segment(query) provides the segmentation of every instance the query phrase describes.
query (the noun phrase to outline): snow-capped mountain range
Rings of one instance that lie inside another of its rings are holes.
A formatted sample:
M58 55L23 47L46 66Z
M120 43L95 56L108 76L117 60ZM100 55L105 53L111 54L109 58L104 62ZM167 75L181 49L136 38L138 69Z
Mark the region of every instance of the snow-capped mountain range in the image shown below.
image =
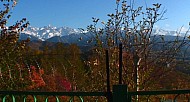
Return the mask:
M51 38L55 36L60 36L60 37L72 34L78 34L80 33L78 29L75 29L67 27L53 27L49 25L50 26L38 27L29 27L23 31L22 30L21 34L29 37L29 38L31 37L35 37L43 41L47 39Z
M64 37L69 36L73 35L71 36L77 35L77 37L80 33L81 32L77 29L75 29L67 27L55 27L48 25L50 26L38 27L29 27L22 32L21 33L20 39L32 38L30 39L33 40L40 40L44 41L53 37ZM176 33L176 31L170 31L162 29L154 29L152 33L156 35L169 35L174 36L178 35ZM182 33L181 35L183 35Z

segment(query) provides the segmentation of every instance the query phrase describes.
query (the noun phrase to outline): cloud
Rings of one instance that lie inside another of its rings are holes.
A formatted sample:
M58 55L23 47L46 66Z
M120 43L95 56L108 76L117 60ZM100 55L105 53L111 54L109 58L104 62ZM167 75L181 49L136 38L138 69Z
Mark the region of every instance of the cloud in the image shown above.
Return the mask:
M187 35L186 36L190 34L189 29L186 27L183 26L181 27L178 29L177 29L176 33L181 36L185 36L186 33Z
M184 33L188 31L188 28L184 27L181 27L181 32Z
M188 28L183 26L179 28L178 27L177 32L181 33L179 32L183 33L186 33L188 30Z
M168 24L164 24L166 25L154 25L154 28L157 29L172 30L170 25Z
M154 29L155 27L156 29L160 27L158 25L154 25Z
M166 26L167 28L171 26L169 24L165 24L165 28Z

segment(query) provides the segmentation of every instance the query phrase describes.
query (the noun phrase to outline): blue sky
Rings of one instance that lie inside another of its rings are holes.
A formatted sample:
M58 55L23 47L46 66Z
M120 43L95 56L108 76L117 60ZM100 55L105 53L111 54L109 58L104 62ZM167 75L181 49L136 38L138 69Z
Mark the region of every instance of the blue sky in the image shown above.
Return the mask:
M75 28L84 28L88 25L92 23L91 17L96 17L101 19L99 20L105 21L108 19L107 14L116 12L115 11L115 0L19 0L19 1L16 7L14 8L11 19L9 20L9 24L13 24L18 20L23 19L21 18L25 17L30 21L31 25L31 26L42 27L50 24L50 25L58 27L65 26ZM168 19L159 22L155 25L161 28L170 29L174 30L179 28L182 26L187 27L189 23L190 19L190 0L138 0L134 0L135 2L135 6L145 6L145 1L149 7L151 4L156 3L161 3L163 8L167 10L166 14L163 16L167 18Z

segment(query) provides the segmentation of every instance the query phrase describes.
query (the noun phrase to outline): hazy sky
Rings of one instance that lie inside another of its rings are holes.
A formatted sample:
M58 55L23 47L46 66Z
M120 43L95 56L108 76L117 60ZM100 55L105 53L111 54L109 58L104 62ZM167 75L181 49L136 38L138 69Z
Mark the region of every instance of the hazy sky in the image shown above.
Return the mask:
M25 17L30 21L31 25L31 26L42 27L50 24L53 26L62 27L60 26L65 26L75 28L84 28L88 25L92 23L91 17L96 17L101 19L99 20L106 21L107 19L107 14L115 12L115 0L19 0L18 4L12 12L13 12L12 17L10 20L9 24L13 24L18 20L19 20L24 17ZM172 30L180 28L182 26L188 26L190 19L190 0L134 0L136 6L145 6L145 1L149 7L153 3L157 3L157 2L162 4L162 8L165 8L167 11L164 17L168 18L167 19L156 24L157 27L168 29L172 29Z

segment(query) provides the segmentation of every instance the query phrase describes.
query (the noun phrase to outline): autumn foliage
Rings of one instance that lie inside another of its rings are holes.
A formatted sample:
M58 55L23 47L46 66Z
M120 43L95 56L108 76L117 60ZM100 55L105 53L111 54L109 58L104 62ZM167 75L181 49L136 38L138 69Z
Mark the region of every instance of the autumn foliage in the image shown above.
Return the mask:
M56 75L56 76L47 75L44 70L43 68L39 67L38 62L37 64L36 59L34 60L28 55L29 49L29 47L27 47L27 43L31 40L28 39L20 41L19 38L21 31L22 31L29 26L29 22L24 18L19 21L17 21L14 25L10 26L7 26L8 19L11 17L10 10L11 10L16 6L17 2L16 0L5 0L1 1L3 4L3 8L1 9L0 16L0 68L0 86L1 90L40 90L44 89L44 91L48 87L48 82L45 82L44 79L45 76L49 78L53 77L54 80L50 80L52 84L53 83L57 83L56 84L54 88L57 90L48 90L51 91L55 91L62 90L71 91L71 85L68 79L60 75L60 76Z
M7 22L11 15L9 15L10 5L4 4L5 10L0 11L0 90L18 90L22 91L26 90L35 91L62 91L66 92L75 91L106 91L106 68L105 61L106 59L105 50L109 50L110 80L111 86L117 84L118 84L119 60L119 50L118 46L121 42L123 44L122 49L123 78L122 83L128 85L129 91L134 91L178 89L185 89L190 88L190 76L177 70L177 65L182 61L178 59L180 51L185 42L179 42L177 38L173 43L166 43L164 37L165 36L153 36L152 33L155 23L163 18L164 11L159 13L161 4L153 4L153 7L147 8L143 12L143 7L133 8L132 5L128 5L127 0L119 1L121 0L116 0L116 6L117 4L116 12L112 14L108 14L109 21L100 23L104 26L101 28L96 27L101 20L93 17L93 24L88 26L86 35L90 33L92 37L87 42L90 47L86 48L81 48L75 44L51 43L45 42L37 49L32 48L32 46L27 46L31 39L19 40L19 33L29 26L29 23L25 17L11 26L6 26ZM16 5L15 1L13 0L12 8ZM187 65L186 67L190 67L186 64L184 63L181 65ZM158 44L157 40L161 41ZM63 97L61 98L65 99L67 98Z

